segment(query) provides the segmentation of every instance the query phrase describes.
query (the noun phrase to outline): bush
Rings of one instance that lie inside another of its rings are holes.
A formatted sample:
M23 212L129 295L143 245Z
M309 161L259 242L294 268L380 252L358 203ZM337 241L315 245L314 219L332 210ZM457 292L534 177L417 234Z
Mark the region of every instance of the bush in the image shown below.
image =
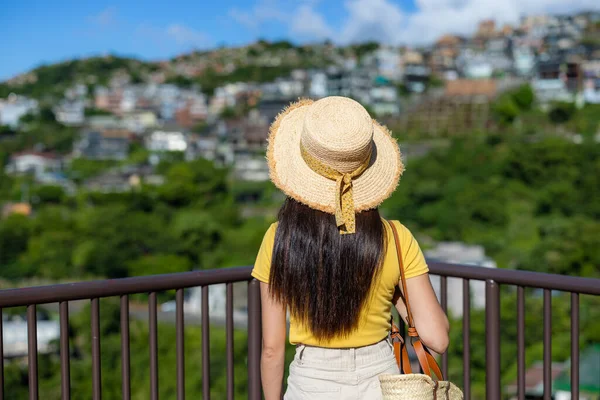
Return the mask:
M549 120L555 124L562 124L567 122L572 119L576 112L576 108L574 103L564 102L556 102L552 107L548 115Z

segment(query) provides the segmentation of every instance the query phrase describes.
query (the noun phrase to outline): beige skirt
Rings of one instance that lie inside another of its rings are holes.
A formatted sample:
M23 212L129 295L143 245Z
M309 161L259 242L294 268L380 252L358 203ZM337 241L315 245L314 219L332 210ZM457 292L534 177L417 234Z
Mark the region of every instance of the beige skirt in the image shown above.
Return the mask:
M381 400L382 396L378 376L385 373L398 374L399 372L389 339L385 339L375 344L359 348L335 349L298 345L294 359L290 365L288 384L284 400L364 400Z

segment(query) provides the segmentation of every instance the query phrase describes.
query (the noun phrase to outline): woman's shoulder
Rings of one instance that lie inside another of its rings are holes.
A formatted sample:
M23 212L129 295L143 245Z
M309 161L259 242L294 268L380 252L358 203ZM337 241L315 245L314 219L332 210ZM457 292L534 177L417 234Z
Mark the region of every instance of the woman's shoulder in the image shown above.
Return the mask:
M278 222L276 221L270 225L266 231L264 236L266 240L274 240L276 231L277 229Z
M408 233L408 235L412 235L410 231L401 221L397 220L390 220L382 219L386 228L387 229L391 229L391 225L393 224L396 228L398 232L398 234L401 238L406 236Z

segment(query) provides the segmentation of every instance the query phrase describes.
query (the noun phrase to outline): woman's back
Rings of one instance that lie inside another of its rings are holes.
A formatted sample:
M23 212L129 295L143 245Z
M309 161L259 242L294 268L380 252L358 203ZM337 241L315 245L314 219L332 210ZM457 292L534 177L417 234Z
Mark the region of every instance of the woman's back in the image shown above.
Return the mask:
M376 271L372 283L360 312L356 328L346 335L341 334L329 340L319 338L312 333L310 327L293 313L290 317L290 330L289 339L291 343L333 348L339 348L360 347L375 343L386 337L389 332L392 300L400 277L395 245L391 229L388 224L394 223L398 230L407 279L427 273L428 268L422 253L417 242L407 228L397 221L388 221L381 219L384 229L384 241L385 245L380 270ZM261 282L269 283L276 232L278 224L274 223L270 226L265 235L255 263L252 275ZM352 271L347 271L348 282L334 282L333 286L341 287L352 283ZM310 297L317 295L315 287L312 293L307 293ZM332 297L337 293L331 293ZM342 302L341 307L345 306Z
M291 104L277 116L269 131L267 157L271 181L288 196L278 216L278 223L271 226L265 236L252 275L261 281L262 329L261 377L266 400L280 400L284 369L287 311L291 317L290 342L297 345L294 361L290 365L286 400L346 398L381 400L377 375L384 373L399 373L389 336L392 303L405 318L406 308L395 294L400 277L395 243L389 222L381 219L377 208L395 190L404 169L397 141L386 128L375 121L357 101L343 97L328 97L316 101L304 100ZM394 222L399 230L399 239L406 272L406 295L411 298L412 317L424 343L435 351L443 351L447 345L448 321L436 298L427 274L427 266L417 243L409 231L398 222Z

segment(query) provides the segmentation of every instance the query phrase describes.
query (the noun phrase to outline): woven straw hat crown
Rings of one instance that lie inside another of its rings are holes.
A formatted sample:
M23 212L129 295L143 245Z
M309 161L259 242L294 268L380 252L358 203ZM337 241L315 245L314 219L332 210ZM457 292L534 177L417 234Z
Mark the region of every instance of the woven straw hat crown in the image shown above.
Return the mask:
M279 114L271 126L268 141L267 157L271 179L275 185L290 197L312 208L336 215L336 222L341 229L350 233L354 230L354 213L374 208L393 193L404 169L397 143L388 130L370 117L368 112L357 102L346 97L332 96L315 101L307 99L292 103Z
M307 112L304 118L301 136L301 144L310 155L326 165L340 172L345 173L353 171L367 158L372 150L373 130L373 122L367 111L357 102L351 99L342 97L328 97L314 103Z

